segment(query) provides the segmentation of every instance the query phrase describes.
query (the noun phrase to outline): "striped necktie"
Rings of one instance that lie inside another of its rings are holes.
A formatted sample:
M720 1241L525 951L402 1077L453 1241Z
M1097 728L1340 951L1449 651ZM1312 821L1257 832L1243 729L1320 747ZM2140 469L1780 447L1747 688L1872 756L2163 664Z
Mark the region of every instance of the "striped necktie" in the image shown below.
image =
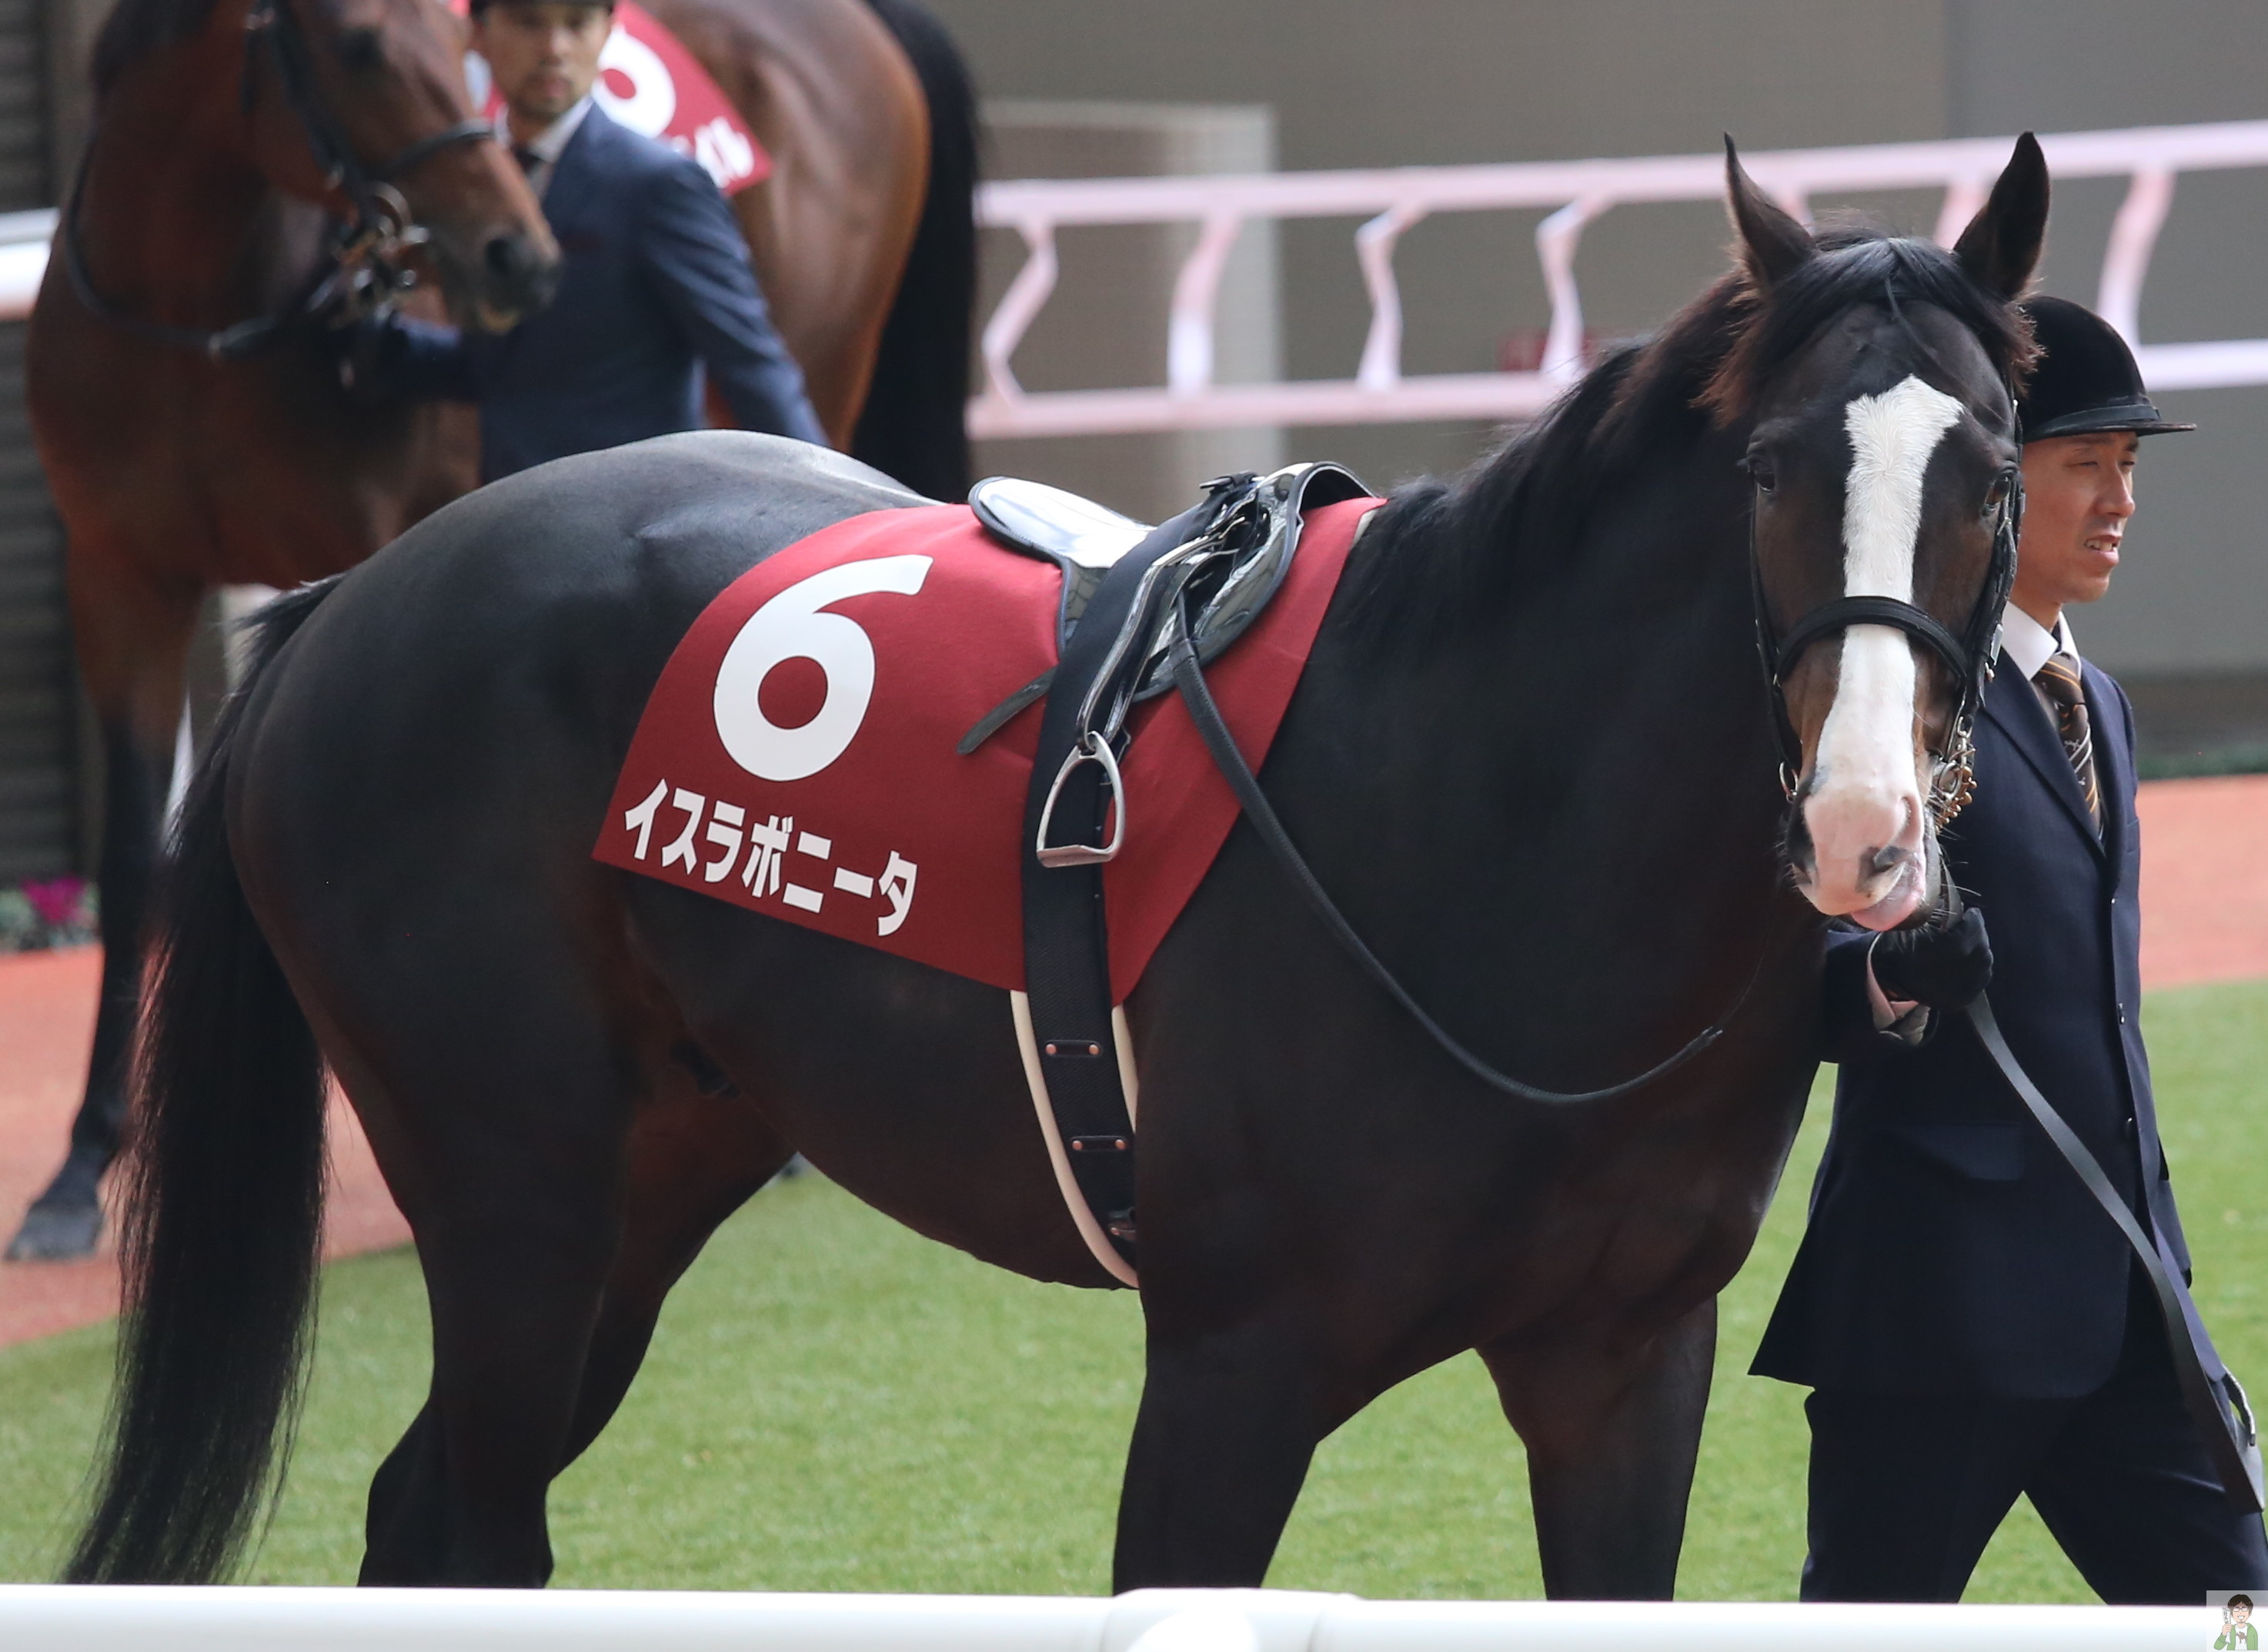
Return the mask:
M2089 715L2078 660L2070 653L2059 652L2053 655L2033 678L2034 684L2054 714L2059 737L2073 770L2096 831L2102 831L2102 813Z

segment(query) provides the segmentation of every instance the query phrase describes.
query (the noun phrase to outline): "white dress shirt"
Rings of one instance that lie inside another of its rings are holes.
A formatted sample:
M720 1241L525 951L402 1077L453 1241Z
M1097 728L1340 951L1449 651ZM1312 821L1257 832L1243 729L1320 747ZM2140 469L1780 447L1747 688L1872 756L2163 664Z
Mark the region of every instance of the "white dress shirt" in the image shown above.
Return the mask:
M516 144L511 133L507 111L499 110L495 119L499 141L517 156L523 151L535 157L536 164L526 169L528 181L539 201L542 198L561 155L593 107L593 96L587 94L526 144Z

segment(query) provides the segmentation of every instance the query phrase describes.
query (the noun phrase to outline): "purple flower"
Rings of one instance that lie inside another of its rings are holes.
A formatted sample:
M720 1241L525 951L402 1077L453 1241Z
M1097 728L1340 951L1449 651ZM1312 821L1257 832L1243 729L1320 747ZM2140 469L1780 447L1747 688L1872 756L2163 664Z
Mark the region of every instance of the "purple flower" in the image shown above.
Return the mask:
M80 919L86 881L75 875L51 879L27 881L22 885L22 892L43 923L53 930L68 927Z

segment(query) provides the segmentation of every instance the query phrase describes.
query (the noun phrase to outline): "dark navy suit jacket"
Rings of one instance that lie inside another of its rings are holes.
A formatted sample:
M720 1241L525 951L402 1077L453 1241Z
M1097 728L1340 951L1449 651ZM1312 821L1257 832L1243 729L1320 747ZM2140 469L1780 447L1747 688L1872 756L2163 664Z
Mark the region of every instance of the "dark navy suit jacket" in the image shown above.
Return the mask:
M555 301L501 337L399 319L389 387L409 395L446 395L481 402L483 476L490 480L557 457L703 426L703 365L742 428L825 443L799 370L770 323L736 219L700 164L620 125L593 107L558 159L544 196L544 210L563 253L562 277Z
M1808 1228L1752 1368L1757 1373L1822 1388L1878 1393L2068 1398L2091 1393L2113 1374L2125 1328L2132 1257L2125 1243L1993 1067L1965 1018L1943 1016L1918 1048L1875 1029L1867 990L1867 933L1831 937L1825 977L1828 1058L1842 1062L1830 1141L1815 1183ZM2051 720L2018 668L2003 660L1977 726L1976 796L1944 838L1951 875L1986 917L1996 957L1990 997L2013 1051L2138 1211L2140 1191L2162 1249L2184 1273L2189 1264L2161 1152L2139 1017L2139 851L2131 707L2116 682L2089 665L2084 672L2105 822L2099 839Z

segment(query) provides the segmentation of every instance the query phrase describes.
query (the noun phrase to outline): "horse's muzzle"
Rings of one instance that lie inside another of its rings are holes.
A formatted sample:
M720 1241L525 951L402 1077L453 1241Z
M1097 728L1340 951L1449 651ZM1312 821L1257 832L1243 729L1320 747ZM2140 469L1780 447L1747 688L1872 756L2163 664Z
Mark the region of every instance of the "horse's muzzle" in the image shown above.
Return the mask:
M1824 914L1847 918L1868 929L1896 928L1933 907L1942 876L1941 863L1926 812L1915 800L1904 800L1892 820L1866 820L1877 810L1828 810L1824 820L1814 818L1813 796L1808 785L1793 801L1784 828L1783 854L1799 890Z
M561 262L556 249L525 232L509 232L492 235L481 250L474 310L479 323L488 330L502 332L548 305L556 292Z

